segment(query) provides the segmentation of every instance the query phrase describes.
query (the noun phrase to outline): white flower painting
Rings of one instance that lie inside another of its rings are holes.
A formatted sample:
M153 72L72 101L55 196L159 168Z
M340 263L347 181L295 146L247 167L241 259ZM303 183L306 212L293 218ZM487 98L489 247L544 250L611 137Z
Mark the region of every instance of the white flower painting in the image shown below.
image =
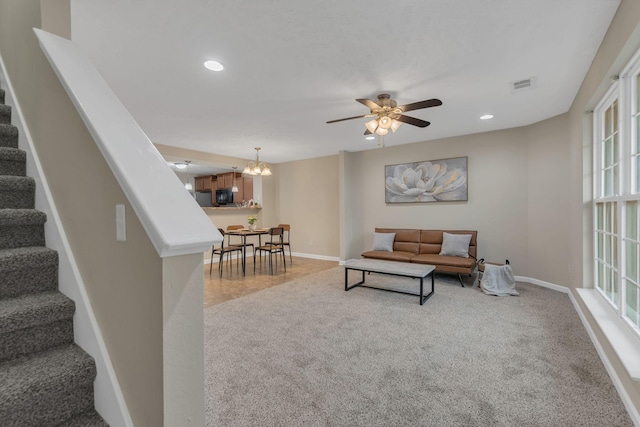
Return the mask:
M393 203L439 202L446 201L464 201L468 200L467 185L467 157L426 161L408 164L390 165L385 166L385 203Z

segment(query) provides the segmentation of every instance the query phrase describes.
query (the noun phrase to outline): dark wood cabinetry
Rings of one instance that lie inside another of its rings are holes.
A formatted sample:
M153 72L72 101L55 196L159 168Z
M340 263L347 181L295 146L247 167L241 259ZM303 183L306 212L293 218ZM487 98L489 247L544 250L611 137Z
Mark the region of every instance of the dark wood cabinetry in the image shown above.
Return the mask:
M241 177L236 179L236 185L238 188L238 192L234 194L234 203L240 203L243 201L249 202L249 200L253 199L253 177Z
M194 178L195 184L195 191L200 192L207 192L214 191L216 190L212 190L212 182L214 181L215 177L210 175L208 176L202 176L196 177Z
M247 202L253 198L253 177L243 177L241 173L235 171L235 181L234 178L234 172L229 172L216 175L200 176L194 178L195 190L197 192L211 192L212 202L216 206L216 190L221 189L231 189L235 183L238 188L238 192L233 194L233 199L234 203L241 203L243 200Z
M234 184L234 172L230 172L217 175L217 182L218 180L217 189L225 189L232 188ZM236 185L238 185L237 181L242 178L242 174L236 171L235 175Z

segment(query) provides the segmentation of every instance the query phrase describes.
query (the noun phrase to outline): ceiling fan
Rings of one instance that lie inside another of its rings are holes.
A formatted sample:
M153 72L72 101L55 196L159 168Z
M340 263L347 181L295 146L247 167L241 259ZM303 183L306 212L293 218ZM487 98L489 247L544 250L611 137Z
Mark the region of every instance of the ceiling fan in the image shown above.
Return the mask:
M403 113L410 111L443 105L439 99L432 99L399 106L396 101L391 99L389 94L379 94L376 102L369 99L356 99L356 101L361 103L370 109L370 114L328 121L327 123L334 123L354 119L375 117L375 119L370 121L365 124L367 128L364 134L367 135L375 133L379 135L386 135L390 128L394 133L402 123L406 123L423 128L428 126L431 122L404 115Z

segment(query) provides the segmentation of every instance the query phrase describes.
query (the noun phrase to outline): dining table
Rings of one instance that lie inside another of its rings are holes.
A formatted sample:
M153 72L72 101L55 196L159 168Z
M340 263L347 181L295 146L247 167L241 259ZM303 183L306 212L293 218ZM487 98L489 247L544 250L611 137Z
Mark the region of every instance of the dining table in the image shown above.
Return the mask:
M240 236L242 239L242 270L244 276L246 273L246 257L247 237L252 236L259 236L259 247L261 244L261 236L269 233L270 228L262 228L254 230L244 229L230 230L226 231L226 234L231 235Z

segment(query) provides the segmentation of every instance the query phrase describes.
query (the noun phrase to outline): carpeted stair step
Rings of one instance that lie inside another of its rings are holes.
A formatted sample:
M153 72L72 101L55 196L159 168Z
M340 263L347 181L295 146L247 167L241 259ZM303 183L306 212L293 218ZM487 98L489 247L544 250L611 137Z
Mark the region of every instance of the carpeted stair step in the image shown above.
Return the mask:
M0 209L33 209L35 201L35 181L30 177L0 176Z
M75 309L74 302L58 291L22 295L18 297L0 300L0 362L67 344L71 344L73 340L73 317Z
M0 123L11 124L11 107L4 104L0 104Z
M12 125L0 123L0 147L18 148L18 128Z
M51 291L56 290L58 285L58 253L50 248L34 246L21 248L7 249L0 249L0 298L10 298L31 293Z
M25 176L26 174L26 152L16 148L0 147L0 175Z
M34 209L0 209L0 249L4 249L45 245L44 224L46 221L46 214Z
M94 360L75 344L71 344L13 360L0 364L0 419L4 426L46 426L65 425L65 421L92 410L94 402L93 393L93 383L96 373Z

